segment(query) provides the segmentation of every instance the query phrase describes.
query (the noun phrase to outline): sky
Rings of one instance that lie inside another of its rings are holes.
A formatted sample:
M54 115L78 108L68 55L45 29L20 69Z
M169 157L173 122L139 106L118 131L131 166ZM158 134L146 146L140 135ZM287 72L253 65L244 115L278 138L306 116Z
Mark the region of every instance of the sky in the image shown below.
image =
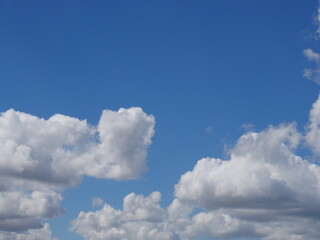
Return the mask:
M251 0L163 0L159 1L97 0L90 1L78 0L0 0L0 240L186 240L231 239L266 240L301 239L316 240L320 239L320 102L319 95L320 73L320 3L316 0L255 1Z

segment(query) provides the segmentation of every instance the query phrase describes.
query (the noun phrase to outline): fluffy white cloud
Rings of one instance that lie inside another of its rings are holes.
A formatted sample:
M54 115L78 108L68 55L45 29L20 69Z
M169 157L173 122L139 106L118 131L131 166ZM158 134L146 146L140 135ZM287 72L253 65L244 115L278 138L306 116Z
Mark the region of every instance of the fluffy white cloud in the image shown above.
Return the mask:
M97 130L99 137L99 143L92 146L89 150L75 158L72 163L75 168L80 170L83 174L99 178L111 178L120 180L127 179L133 179L139 177L141 172L146 170L146 152L147 148L151 143L151 139L154 133L154 120L153 116L149 116L144 113L141 108L131 108L129 109L120 109L116 112L105 110L102 115Z
M0 119L0 170L1 176L23 179L42 183L68 186L76 184L79 180L81 175L87 175L100 178L131 179L138 177L140 173L146 169L146 151L151 142L154 130L154 118L145 114L141 108L132 108L128 109L121 109L116 112L104 110L97 128L88 125L86 121L57 114L46 120L24 113L11 110L1 114Z
M120 240L124 239L131 240L176 240L180 239L175 233L169 230L166 224L167 218L166 212L159 204L161 197L160 192L154 192L146 197L132 193L126 196L123 203L123 210L117 210L106 204L104 205L102 209L95 212L80 212L76 220L72 221L72 230L83 236L87 240L106 240L104 239Z
M320 167L305 160L296 155L292 152L299 141L300 135L296 130L295 126L291 124L277 127L271 127L260 133L256 133L250 132L240 138L237 144L231 152L231 157L228 161L207 158L198 161L193 171L188 172L182 176L180 182L176 185L175 192L177 197L181 200L202 206L207 209L215 209L223 207L252 208L266 208L270 209L275 208L293 208L302 207L304 208L313 204L320 206L315 199L319 199L320 195ZM303 186L309 186L307 189Z
M315 52L311 49L305 49L304 52L305 58L306 56L309 60L317 62L320 62L320 54L319 54Z
M37 228L41 227L40 221L43 219L48 219L53 217L63 212L63 210L60 205L61 199L61 195L53 191L42 192L38 191L34 191L30 193L16 191L10 192L0 192L0 231L19 231L24 230L30 228Z
M313 104L312 109L311 109L309 118L310 120L308 127L308 132L306 136L306 141L307 143L316 154L319 155L320 153L320 107L320 96L317 101Z
M81 235L87 240L115 239L173 239L188 240L197 239L202 237L212 239L251 239L276 240L291 239L300 240L304 239L313 240L320 239L320 166L297 155L296 150L300 147L310 146L317 155L320 151L320 96L310 111L310 120L306 133L300 133L294 123L277 126L271 126L261 132L249 132L240 137L236 144L230 151L230 159L205 158L198 161L193 170L182 175L180 180L175 187L175 194L176 198L166 210L159 206L160 194L156 192L146 197L131 193L124 200L123 210L117 210L106 204L102 209L95 212L81 212L76 220L72 224L72 229Z
M57 240L57 239L52 237L51 234L52 236L51 228L50 230L49 224L46 223L42 228L36 229L30 229L24 232L14 233L16 232L1 232L0 230L0 240Z
M38 228L42 226L41 221L56 216L62 212L60 191L67 187L74 186L80 182L82 176L86 175L98 178L109 178L121 180L138 178L146 168L147 147L151 144L151 139L154 133L154 127L155 121L153 116L145 114L141 108L132 108L128 109L120 109L116 112L107 110L103 112L97 127L88 125L86 121L58 114L53 116L47 120L11 109L0 115L0 231L14 232L26 230L32 228ZM18 239L18 235L8 233L4 239ZM0 232L0 240L4 235ZM12 235L16 237L7 237Z
M320 147L319 135L320 109L320 100L318 99L311 110L309 129L306 136L298 132L294 124L284 124L277 127L272 126L259 133L249 132L241 137L231 151L229 160L224 160L213 158L207 158L199 160L192 171L183 174L179 182L175 187L175 195L181 202L205 209L207 211L199 213L192 217L192 222L186 229L189 236L201 235L211 238L230 238L243 237L248 239L259 236L263 239L281 240L285 238L294 239L318 239L320 235L319 227L320 221L320 166L304 159L296 154L295 150L299 144L305 140L318 154Z

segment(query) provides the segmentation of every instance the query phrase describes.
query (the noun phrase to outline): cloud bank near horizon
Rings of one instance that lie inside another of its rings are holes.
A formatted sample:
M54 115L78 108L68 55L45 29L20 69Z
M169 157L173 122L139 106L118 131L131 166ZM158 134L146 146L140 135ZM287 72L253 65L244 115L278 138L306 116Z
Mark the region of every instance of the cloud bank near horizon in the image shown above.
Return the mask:
M205 158L198 161L192 170L183 174L175 187L175 198L169 207L165 209L159 205L161 193L155 192L148 196L138 195L132 193L125 197L122 210L116 210L106 203L100 210L89 212L81 212L77 218L72 222L72 230L79 234L87 240L112 239L116 240L125 239L131 240L138 239L147 240L156 239L179 240L189 240L204 237L212 239L234 239L238 238L249 239L277 240L288 239L304 239L315 240L320 238L320 166L314 162L307 160L297 154L297 150L305 148L318 156L320 151L320 96L311 108L309 121L305 132L299 132L295 123L282 124L278 126L270 126L262 132L254 132L250 131L240 137L236 144L230 151L230 158L225 160L216 158Z

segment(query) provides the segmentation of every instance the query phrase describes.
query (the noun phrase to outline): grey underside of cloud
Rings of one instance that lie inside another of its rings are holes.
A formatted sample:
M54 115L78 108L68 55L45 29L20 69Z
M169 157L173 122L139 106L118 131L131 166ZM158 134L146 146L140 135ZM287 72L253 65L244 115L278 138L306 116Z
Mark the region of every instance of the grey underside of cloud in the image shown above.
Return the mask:
M59 240L53 237L52 236L52 232L50 228L49 224L45 223L41 228L34 229L32 228L22 232L16 232L4 231L0 231L0 239L3 240Z
M60 214L64 211L61 205L62 197L60 192L66 188L76 186L81 180L83 176L89 176L97 178L124 180L138 178L147 169L146 165L147 149L151 143L151 139L154 133L154 127L155 121L153 116L145 114L141 108L130 108L117 111L104 110L97 126L89 126L86 121L58 114L53 116L47 120L11 109L1 114L0 119L0 239L50 239L50 227L42 224L42 220L50 219ZM35 237L38 233L39 237Z
M111 239L116 240L125 239L132 240L136 239L149 240L153 239L188 240L204 237L211 239L261 239L266 240L301 239L315 240L320 238L320 166L296 154L298 148L308 148L316 156L320 156L320 98L314 103L310 113L310 119L305 132L298 132L295 123L283 124L279 126L271 126L261 132L249 132L240 137L236 144L230 151L230 158L226 160L214 158L206 158L199 160L192 170L183 174L175 187L175 199L168 208L162 208L159 204L160 194L156 192L146 197L132 193L125 198L122 210L117 210L106 204L99 210L91 212L81 212L72 224L72 230L83 236L87 240Z

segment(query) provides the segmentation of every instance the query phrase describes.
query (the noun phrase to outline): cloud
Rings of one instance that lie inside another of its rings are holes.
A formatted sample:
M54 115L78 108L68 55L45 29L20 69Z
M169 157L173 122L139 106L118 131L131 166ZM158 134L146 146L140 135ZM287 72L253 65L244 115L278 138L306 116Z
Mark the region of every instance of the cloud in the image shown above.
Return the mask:
M97 207L103 205L104 204L104 200L100 198L93 198L92 201L92 205L93 207Z
M320 62L320 54L319 54L315 52L312 49L308 48L310 49L305 49L304 52L305 57L309 58L307 59L309 60L317 62L317 63Z
M86 121L58 114L52 116L47 120L11 109L0 114L0 232L0 238L11 234L3 235L3 231L13 232L24 231L31 228L40 228L43 220L51 218L62 213L61 200L60 192L66 188L77 185L84 175L100 178L123 180L137 178L147 169L146 164L147 150L154 132L155 121L153 116L145 114L141 108L129 108L116 111L104 110L97 127L88 125Z
M12 232L1 232L0 230L0 239L3 240L57 240L57 239L52 237L52 232L50 228L49 224L45 223L42 228L36 229L30 229L24 232L18 232L20 233Z
M305 68L303 72L303 77L304 77L317 83L320 84L320 54L316 52L312 49L308 48L303 51L304 56L310 61L314 62L314 67L310 68ZM318 7L316 16L314 17L314 21L317 28L315 32L316 33L311 35L315 36L316 41L317 40L319 40L320 32L320 7ZM320 3L320 1L317 2Z
M160 192L154 192L146 197L132 193L128 195L124 198L122 211L113 208L109 205L105 204L102 209L95 212L80 212L77 218L72 223L71 229L82 236L85 240L101 240L107 239L120 240L124 239L131 240L176 240L180 239L175 233L166 228L166 221L167 217L166 212L159 204L161 197Z
M320 127L319 129L320 123L320 96L317 101L314 103L310 112L310 116L309 117L310 121L308 125L308 132L306 136L306 141L308 145L313 150L316 155L319 155L320 153Z
M0 157L0 170L1 176L8 178L16 178L53 185L72 186L79 182L81 175L86 175L99 178L111 178L120 180L137 178L146 168L146 152L154 132L154 118L145 114L141 108L131 108L129 109L121 109L116 112L104 110L97 127L89 126L86 121L57 114L46 120L24 113L18 112L11 109L0 116Z
M246 131L250 131L254 129L254 125L249 123L244 123L246 124L242 124L241 127L242 129Z
M176 195L179 199L202 206L207 209L213 209L225 207L259 208L268 204L279 207L279 204L291 202L294 204L299 196L305 196L305 189L301 189L301 185L314 182L320 170L314 165L310 164L292 153L299 141L301 137L293 124L271 127L260 133L249 132L241 137L237 144L231 152L231 159L227 161L218 159L210 158L199 160L194 169L181 177L179 184L176 185L175 190ZM310 189L312 197L317 192L316 189Z
M304 71L303 76L308 79L311 80L315 81L316 83L320 84L320 54L316 52L315 52L311 49L305 49L304 52L305 57L309 60L314 62L315 63L315 67L314 68L310 68L304 69Z
M192 170L182 175L179 181L175 186L175 200L165 209L159 205L160 193L155 192L146 197L132 193L125 197L122 210L116 210L106 203L101 209L94 212L81 212L73 222L71 229L87 240L112 239L140 239L147 240L152 239L189 240L205 238L212 239L258 239L266 240L301 239L315 240L320 238L320 166L303 158L296 153L300 147L309 147L317 154L319 153L320 119L320 96L310 111L310 120L305 132L301 133L297 129L295 123L282 124L278 126L270 126L262 132L249 132L240 137L236 144L230 151L230 157L226 160L215 158L205 158L198 161Z
M273 239L278 240L286 238L293 239L318 239L320 235L319 227L320 221L320 166L306 160L295 154L296 148L305 141L319 154L319 148L320 97L314 105L310 113L310 120L309 129L305 136L297 130L295 124L283 124L277 127L271 126L260 133L250 132L240 137L236 145L230 152L230 159L224 160L213 158L205 158L198 161L193 170L182 175L180 181L175 187L175 194L178 200L184 203L206 210L192 217L192 222L187 228L187 232L212 238L229 238L242 237L250 239L259 236L263 239Z
M105 110L102 115L97 130L99 134L99 144L94 144L89 150L75 158L73 161L73 166L77 169L79 169L82 174L99 178L111 178L120 180L129 179L134 179L140 176L140 173L146 170L146 162L147 148L151 143L151 139L154 133L154 126L155 122L153 116L149 116L144 113L141 108L131 108L129 109L121 109L117 112Z
M53 191L42 192L38 191L27 192L15 191L9 192L0 192L0 231L19 231L24 230L30 228L37 228L41 227L40 221L43 219L48 219L53 217L63 212L63 208L59 205L62 199L61 195Z

